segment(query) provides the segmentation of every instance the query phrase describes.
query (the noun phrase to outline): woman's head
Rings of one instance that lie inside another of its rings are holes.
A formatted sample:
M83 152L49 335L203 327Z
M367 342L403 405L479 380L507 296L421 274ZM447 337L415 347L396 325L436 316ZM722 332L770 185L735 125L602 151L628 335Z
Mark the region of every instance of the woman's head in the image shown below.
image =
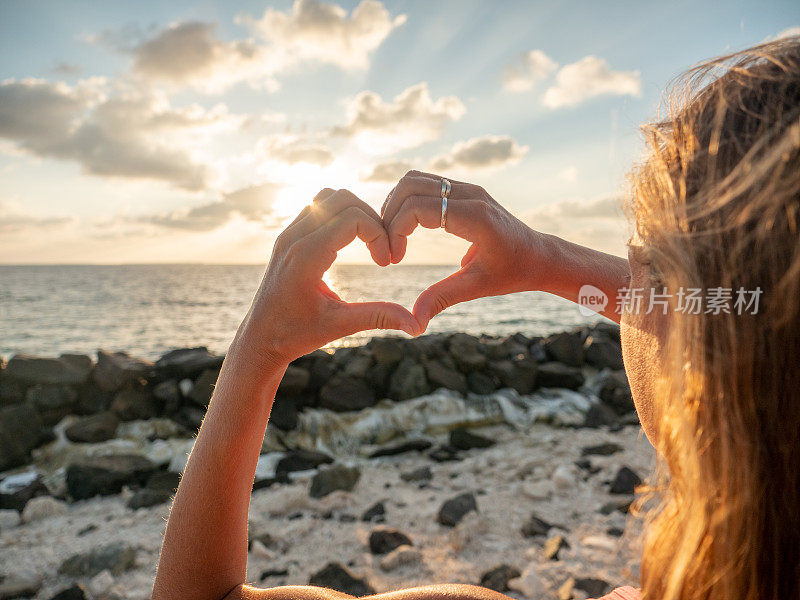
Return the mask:
M800 597L800 37L768 43L696 66L681 80L662 120L644 127L650 153L632 172L632 211L636 230L631 245L632 288L643 288L640 311L632 302L622 321L623 350L634 396L645 427L671 473L662 483L663 503L649 529L642 572L644 596L661 600L697 598L751 599ZM665 315L659 303L646 315L651 291L668 302Z

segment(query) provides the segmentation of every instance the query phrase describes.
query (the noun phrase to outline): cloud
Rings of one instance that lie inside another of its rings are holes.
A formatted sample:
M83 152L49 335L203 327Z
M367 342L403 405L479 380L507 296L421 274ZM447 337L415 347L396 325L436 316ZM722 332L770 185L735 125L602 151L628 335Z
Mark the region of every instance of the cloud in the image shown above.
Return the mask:
M557 175L560 180L567 182L573 182L577 181L578 175L578 168L574 165L569 165L559 171Z
M456 143L448 154L436 158L432 161L431 168L436 171L456 168L469 169L495 169L504 167L519 162L527 153L530 147L519 145L517 141L507 135L501 136L484 136Z
M392 16L379 0L364 0L348 15L346 10L339 5L326 3L315 0L295 0L290 12L284 12L268 7L259 19L246 15L238 16L236 21L248 27L251 31L269 44L274 50L283 52L287 58L298 60L310 60L334 65L347 70L368 68L369 56L388 36L393 30L405 23L406 15Z
M62 75L70 76L71 75L78 75L84 72L84 67L78 64L74 63L66 62L62 61L57 63L52 69L53 72Z
M602 95L627 95L637 97L641 96L641 80L639 71L613 71L604 59L589 55L574 63L566 65L560 69L556 75L556 83L547 89L543 98L544 105L552 109L568 106L573 106L591 98Z
M361 180L369 182L381 182L392 183L396 182L404 176L407 172L413 168L412 162L404 160L397 160L379 163L373 166L372 170L361 175Z
M32 229L39 230L62 226L70 223L74 221L71 217L61 216L43 216L24 212L18 205L7 202L0 202L0 234L15 234Z
M540 50L533 50L524 54L515 61L504 68L503 77L503 88L513 92L523 92L531 89L535 82L546 77L558 67L557 63Z
M12 80L0 83L0 137L14 142L17 148L35 156L75 161L89 174L130 178L160 180L182 189L197 190L205 188L209 175L206 167L194 159L189 149L192 144L181 146L178 142L181 137L203 135L215 130L237 127L239 123L222 104L209 110L196 105L173 109L165 97L139 91L119 91L110 97L104 80L84 80L74 86L38 79Z
M793 26L785 29L781 31L777 34L773 36L768 36L761 42L763 43L796 36L800 36L800 26Z
M334 154L328 147L322 144L309 141L292 134L278 134L260 140L257 148L268 157L289 164L294 164L303 162L325 167L334 161Z
M259 185L243 188L223 195L221 199L190 208L163 214L150 215L135 219L136 221L170 228L197 231L209 231L222 226L237 215L250 222L264 222L272 226L278 224L267 220L273 213L272 208L277 193L281 186L273 183Z
M466 111L464 104L455 96L442 97L435 101L431 97L426 83L422 82L406 89L395 97L391 102L385 102L378 93L365 90L347 102L348 119L346 125L334 127L332 134L348 137L359 138L365 145L380 153L385 153L401 148L415 147L438 138L447 124L460 118Z

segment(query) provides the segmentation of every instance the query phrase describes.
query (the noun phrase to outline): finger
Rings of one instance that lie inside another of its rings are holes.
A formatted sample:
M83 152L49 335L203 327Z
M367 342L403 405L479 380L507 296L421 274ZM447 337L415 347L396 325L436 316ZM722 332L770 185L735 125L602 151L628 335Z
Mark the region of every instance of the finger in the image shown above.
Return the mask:
M336 190L330 188L325 188L316 194L312 201L315 204L324 200L328 197L335 193Z
M382 224L357 206L350 206L340 212L333 218L296 243L304 245L303 251L308 250L310 256L318 256L319 277L334 263L338 251L348 245L357 237L363 241L369 250L374 261L381 266L387 266L390 262L390 256L387 233Z
M412 312L422 327L426 328L429 321L435 316L449 307L459 303L475 299L481 296L474 273L467 269L462 268L446 278L432 285L421 293L414 305Z
M316 202L303 220L297 224L291 238L298 239L309 234L338 214L351 207L356 207L360 209L382 227L383 222L374 209L365 202L346 189L341 189L322 197L324 190L315 197Z
M377 329L386 330L390 329L403 331L413 336L419 335L423 330L416 318L406 309L398 304L386 302L367 302L363 303L344 303L338 306L333 316L334 326L336 330L341 332L342 337L366 330Z
M392 189L387 196L383 204L382 205L380 215L382 219L384 216L385 210L387 206L391 199L392 195L394 192L396 188L396 186L392 188Z

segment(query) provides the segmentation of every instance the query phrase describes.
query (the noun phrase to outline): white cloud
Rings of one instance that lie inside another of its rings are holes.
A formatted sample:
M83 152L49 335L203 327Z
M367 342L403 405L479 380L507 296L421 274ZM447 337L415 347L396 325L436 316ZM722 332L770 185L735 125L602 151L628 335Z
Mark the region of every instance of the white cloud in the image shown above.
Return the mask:
M268 157L289 164L294 164L303 162L320 166L327 166L334 161L334 153L325 145L304 139L296 135L290 134L277 134L261 139L258 144L258 150Z
M573 182L577 181L578 173L578 168L574 165L569 165L559 171L557 175L560 180L567 182Z
M193 149L200 137L215 131L240 127L241 120L229 114L224 104L208 110L196 105L179 108L172 108L165 96L152 93L118 89L112 91L104 80L85 80L73 86L39 79L12 80L0 83L0 136L14 143L17 148L35 156L75 161L88 173L95 175L159 180L184 189L199 190L206 186L209 175L207 167L195 158Z
M577 62L564 66L557 72L555 84L546 90L543 99L544 104L550 108L556 108L576 105L588 99L602 95L627 95L637 97L641 96L641 80L639 71L613 71L604 59L594 56L587 56Z
M447 124L460 118L466 111L464 104L455 96L442 97L434 101L431 97L426 82L408 88L399 94L390 102L385 102L378 93L365 90L347 102L348 119L345 125L336 127L332 130L333 134L359 139L364 147L377 153L387 153L397 149L415 147L438 138Z
M768 36L761 42L768 42L791 37L796 36L800 36L800 26L794 26L784 29L774 36Z
M523 145L519 145L517 141L506 135L501 136L483 136L456 143L448 154L435 158L431 164L431 170L438 171L455 168L468 169L495 169L504 167L519 162L527 153L530 147Z
M514 92L523 92L531 89L535 82L546 77L558 67L557 63L540 50L531 50L520 57L513 63L506 66L503 73L503 83L504 89Z
M13 204L9 202L0 202L0 234L16 234L33 229L36 230L48 229L65 225L71 223L74 219L64 216L45 216L26 212L17 204Z
M284 53L286 60L311 60L335 65L345 69L364 69L368 66L369 56L387 37L394 29L406 22L406 15L392 16L379 0L364 0L348 15L346 10L339 5L326 3L315 0L295 0L290 11L285 12L268 7L260 18L244 15L238 17L236 21L244 25L266 42L274 52Z
M413 168L413 162L404 160L397 160L379 163L373 166L371 171L361 174L361 181L375 182L392 183L396 182L404 176L404 174Z

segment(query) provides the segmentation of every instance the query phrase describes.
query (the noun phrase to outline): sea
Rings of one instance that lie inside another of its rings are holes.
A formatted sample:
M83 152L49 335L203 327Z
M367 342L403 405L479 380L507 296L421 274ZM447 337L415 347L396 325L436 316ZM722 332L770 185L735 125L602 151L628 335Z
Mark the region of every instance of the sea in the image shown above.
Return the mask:
M67 353L93 354L99 349L127 351L132 355L154 359L175 348L204 346L220 354L227 350L263 276L264 266L182 264L178 265L118 265L0 266L0 355L7 359L19 352L46 357ZM505 335L520 332L530 336L543 335L598 321L600 317L583 317L573 303L542 292L525 292L481 299L452 306L429 322L428 332L465 332L473 334ZM454 266L427 266L397 265L386 268L369 265L334 265L324 279L346 301L389 300L411 308L419 291L456 270ZM384 332L370 331L332 342L331 346L356 345Z

